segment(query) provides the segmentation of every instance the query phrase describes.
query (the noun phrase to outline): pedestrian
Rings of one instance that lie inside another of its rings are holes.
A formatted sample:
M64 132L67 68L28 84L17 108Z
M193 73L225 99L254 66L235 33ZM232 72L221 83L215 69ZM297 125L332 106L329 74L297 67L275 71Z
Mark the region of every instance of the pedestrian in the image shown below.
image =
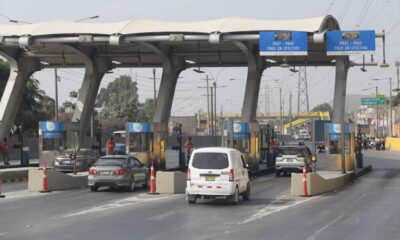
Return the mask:
M186 156L187 162L189 162L191 154L193 150L194 146L194 144L191 137L188 137L188 139L185 143L186 152Z
M1 150L3 158L4 164L6 165L10 165L9 160L9 155L8 150L9 152L9 146L7 140L7 138L5 138L4 137L3 142L1 145Z
M114 154L115 143L113 139L113 137L110 137L106 143L107 155L111 155Z
M384 138L382 138L381 143L381 149L384 150L385 150L385 143L386 139Z

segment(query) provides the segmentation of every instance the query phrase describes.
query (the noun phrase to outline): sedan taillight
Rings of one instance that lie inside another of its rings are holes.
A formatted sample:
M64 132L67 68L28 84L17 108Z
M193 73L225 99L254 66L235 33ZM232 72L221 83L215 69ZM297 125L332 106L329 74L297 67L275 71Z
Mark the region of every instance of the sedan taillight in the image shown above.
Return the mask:
M97 170L93 169L89 169L89 175L94 175L98 173Z
M123 175L127 173L128 172L124 169L117 169L119 170L115 170L115 174L119 175Z

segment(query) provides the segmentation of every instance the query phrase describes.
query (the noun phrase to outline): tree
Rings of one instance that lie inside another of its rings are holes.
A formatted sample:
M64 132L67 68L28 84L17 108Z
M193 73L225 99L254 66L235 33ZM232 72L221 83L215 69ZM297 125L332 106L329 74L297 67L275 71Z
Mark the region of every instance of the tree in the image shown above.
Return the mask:
M44 91L39 88L39 81L31 78L27 82L25 90L23 94L22 101L17 114L16 119L14 124L19 125L23 124L24 130L32 133L36 133L38 128L38 122L48 120L54 117L54 99L46 95ZM9 63L0 60L0 94L2 97L10 72Z
M138 117L139 109L140 105L138 99L138 90L136 82L133 82L130 76L123 75L108 84L106 88L102 88L98 94L97 101L95 105L101 109L101 116L117 119L118 118L124 119L126 121L137 121Z
M316 106L312 109L312 112L332 112L333 110L331 106L327 103L323 103L321 104L320 104Z
M140 104L140 110L138 116L138 120L140 121L147 122L151 121L155 110L154 107L154 99L146 99L145 102Z

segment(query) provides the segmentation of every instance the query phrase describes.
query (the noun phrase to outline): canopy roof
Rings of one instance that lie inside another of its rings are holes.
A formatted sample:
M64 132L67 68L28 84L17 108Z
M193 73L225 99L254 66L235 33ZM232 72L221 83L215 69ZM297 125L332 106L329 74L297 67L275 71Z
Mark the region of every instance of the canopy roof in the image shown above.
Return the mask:
M284 30L295 31L316 32L334 28L335 29L339 28L337 21L331 16L292 20L262 20L232 17L208 21L190 22L170 22L142 19L112 23L86 23L66 21L53 21L34 24L17 25L5 24L0 24L0 36L22 36L27 35L34 36L84 34L105 35L110 35L119 34L123 35L163 33L202 33L206 34L215 32L224 33L255 32L263 31Z
M329 16L305 19L291 20L259 20L234 17L208 21L192 22L167 22L144 19L112 23L87 23L64 21L53 21L34 24L17 25L9 24L0 24L0 52L22 51L24 56L37 58L46 67L83 67L84 63L82 56L71 50L71 46L75 48L82 49L91 56L106 57L118 67L158 67L162 65L162 61L159 55L149 44L162 49L168 48L171 55L180 57L196 66L207 66L211 67L228 66L247 66L247 59L242 49L238 46L237 41L253 45L258 49L259 31L303 31L309 33L309 47L308 56L284 57L280 56L266 57L266 60L278 64L284 62L295 65L307 63L312 65L323 64L331 64L334 58L326 55L325 44L313 40L314 34L322 33L328 30L339 30L339 25L335 17Z

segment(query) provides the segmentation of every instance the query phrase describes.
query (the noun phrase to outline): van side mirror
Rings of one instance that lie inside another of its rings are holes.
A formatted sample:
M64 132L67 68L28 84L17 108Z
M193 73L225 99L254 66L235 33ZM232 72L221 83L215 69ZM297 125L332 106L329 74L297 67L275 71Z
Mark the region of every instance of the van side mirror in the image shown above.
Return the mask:
M249 168L249 164L246 163L245 166L245 168Z

